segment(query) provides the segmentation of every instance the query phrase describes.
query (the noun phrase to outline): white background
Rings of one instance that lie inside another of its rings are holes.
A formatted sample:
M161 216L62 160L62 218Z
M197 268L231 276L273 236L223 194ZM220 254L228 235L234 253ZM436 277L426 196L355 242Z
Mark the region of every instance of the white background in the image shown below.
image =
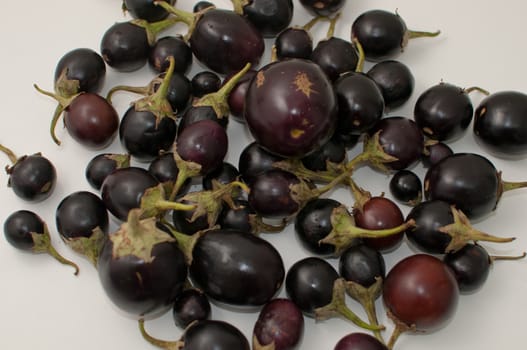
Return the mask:
M41 152L55 164L58 172L58 182L54 194L45 202L33 204L22 201L6 186L8 178L3 172L0 177L0 221L19 208L33 210L48 222L54 244L63 255L76 261L82 270L76 278L71 268L59 264L47 255L32 256L14 249L2 238L0 242L0 349L150 349L140 336L136 322L119 314L108 301L100 286L96 272L89 263L66 247L57 236L54 220L56 206L63 197L77 190L91 190L84 177L85 164L98 152L84 149L73 141L59 125L57 135L63 142L60 147L53 143L48 131L55 102L33 90L32 83L38 83L43 89L52 89L54 67L62 55L74 48L87 47L97 50L104 31L115 22L131 19L121 13L121 0L98 0L84 1L49 0L25 2L3 0L0 5L2 42L2 55L0 92L2 121L0 143L10 148L18 155ZM346 4L335 34L349 40L350 23L364 10L376 8L398 11L412 30L442 30L438 38L413 40L399 58L410 67L416 79L415 91L409 103L390 114L412 117L413 105L420 92L442 80L462 87L479 86L492 92L509 89L527 92L525 82L527 77L524 16L527 6L524 1L509 0L498 3L483 1L351 0ZM485 350L514 348L525 343L525 312L527 308L527 261L495 263L485 287L473 295L461 297L456 315L449 325L436 333L427 335L402 335L395 348L408 350L471 349ZM500 235L519 237L515 242L503 246L485 245L494 253L516 255L527 249L525 215L527 189L504 194L496 213L475 224L477 228ZM358 329L348 322L338 319L316 323L307 318L303 349L331 349L341 336ZM299 248L291 226L280 235L263 235L282 252L286 268L307 254ZM121 74L108 69L104 92L116 84L146 85L154 74L146 67L134 74ZM376 195L388 190L389 177L362 167L355 175L358 183ZM250 337L257 313L238 314L214 306L212 318L229 320ZM527 179L526 160L509 161L490 157L505 179L515 181ZM146 324L154 336L176 340L182 334L173 324L171 313ZM250 139L239 123L231 122L229 127L230 145L228 160L236 165L240 150ZM464 138L450 145L456 151L479 151L470 129ZM387 268L412 251L404 243L400 250L386 256ZM122 93L115 96L116 107L121 115L135 96ZM296 0L296 9L293 24L304 24L310 18ZM332 196L351 206L353 200L344 190L337 190ZM392 327L379 302L380 319L387 326L386 339ZM312 32L315 40L324 38L326 27L321 25ZM178 7L191 11L193 1L179 0ZM105 151L122 152L118 139ZM228 0L217 0L218 7L231 8ZM483 97L474 92L471 97L475 106ZM350 299L349 304L362 316L360 308ZM183 31L184 27L179 26L166 34ZM202 69L196 65L189 76ZM268 61L270 51L266 51L263 61ZM415 171L422 175L423 169L416 166ZM2 166L10 161L5 157Z

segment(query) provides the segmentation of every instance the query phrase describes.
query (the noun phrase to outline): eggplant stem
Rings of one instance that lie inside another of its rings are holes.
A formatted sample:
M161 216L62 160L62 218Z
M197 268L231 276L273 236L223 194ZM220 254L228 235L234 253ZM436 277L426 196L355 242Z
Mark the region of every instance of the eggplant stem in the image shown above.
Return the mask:
M382 330L386 328L381 325L371 325L361 319L345 304L345 280L342 278L337 278L334 282L332 299L330 303L322 307L315 309L315 317L317 321L327 319L336 316L342 316L361 328L373 331L376 330Z
M438 36L441 32L442 31L438 30L434 32L422 31L408 30L407 33L408 39L411 39L423 37L434 37Z
M516 182L502 181L502 192L504 192L521 188L527 187L527 181L520 182Z
M490 92L482 88L475 86L471 86L473 87L466 88L462 90L467 94L472 93L470 92L476 91L481 93L487 96L490 95Z
M151 344L159 348L169 350L178 350L184 348L184 343L181 341L168 341L159 339L154 337L147 333L144 324L144 319L140 319L138 322L139 329L144 339Z
M496 255L490 256L491 261L493 262L497 260L519 260L524 258L527 256L527 252L523 252L521 255L515 256L508 256Z
M18 160L18 158L13 151L12 151L8 148L0 144L0 151L6 154L9 159L12 163L14 165Z
M317 23L322 20L327 20L329 19L325 16L317 16L308 21L304 26L300 27L307 32L308 31Z
M116 86L115 86L109 90L106 97L107 101L111 104L112 102L112 98L115 92L120 91L125 91L139 94L144 96L148 94L150 90L149 91L149 87L135 87L122 85L118 85Z
M329 19L330 25L326 35L326 39L330 39L330 38L334 37L335 30L337 21L338 21L341 15L341 13L339 12L333 17Z

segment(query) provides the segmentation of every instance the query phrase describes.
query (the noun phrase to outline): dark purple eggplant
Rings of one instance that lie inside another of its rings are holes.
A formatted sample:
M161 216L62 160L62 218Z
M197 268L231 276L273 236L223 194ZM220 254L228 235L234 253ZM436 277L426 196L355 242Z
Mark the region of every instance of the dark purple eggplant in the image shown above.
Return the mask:
M177 232L172 232L184 250L189 262L189 276L194 285L202 290L211 298L219 302L238 307L258 307L267 303L277 294L281 287L285 276L284 264L279 252L267 241L249 232L234 230L213 229L190 236Z
M117 231L110 234L100 254L97 266L99 278L105 292L114 305L127 314L137 317L143 317L157 315L171 308L177 296L182 292L187 276L187 267L184 256L174 238L159 226L154 217L140 220L141 210L132 210L129 215L127 222L123 223Z

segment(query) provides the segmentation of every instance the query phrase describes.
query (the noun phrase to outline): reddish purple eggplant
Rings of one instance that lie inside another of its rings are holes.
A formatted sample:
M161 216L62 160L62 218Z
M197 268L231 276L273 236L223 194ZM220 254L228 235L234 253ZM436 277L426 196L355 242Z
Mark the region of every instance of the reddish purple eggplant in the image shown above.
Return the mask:
M304 320L302 312L294 302L286 298L276 298L267 303L261 310L253 330L253 350L260 350L271 349L276 350L291 350L299 348L304 332Z

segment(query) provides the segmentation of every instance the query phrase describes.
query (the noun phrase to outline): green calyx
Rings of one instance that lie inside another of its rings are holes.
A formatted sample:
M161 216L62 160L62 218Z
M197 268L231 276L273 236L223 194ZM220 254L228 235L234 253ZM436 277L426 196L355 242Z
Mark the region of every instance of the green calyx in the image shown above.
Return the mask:
M175 62L174 57L170 56L168 59L170 64L161 83L156 91L152 94L140 99L133 104L136 111L146 111L150 112L156 116L156 128L161 119L166 117L170 118L174 118L174 112L167 98L169 86L174 72Z
M59 77L55 83L54 89L57 94L61 96L68 97L76 95L80 92L80 84L79 80L75 79L68 79L67 76L68 70L66 67L61 73Z
M403 232L410 228L415 226L415 220L409 220L400 225L390 229L372 230L356 227L354 218L345 207L342 205L333 209L331 216L332 231L325 237L318 242L320 243L333 245L335 248L334 256L339 256L359 238L377 238L389 236Z
M468 218L464 213L457 209L452 204L451 209L453 217L453 223L442 227L438 228L439 231L449 235L452 238L445 250L445 253L454 252L465 246L468 242L473 241L475 242L480 241L484 241L498 243L506 243L515 240L514 236L505 238L494 236L478 230L471 226L470 220Z
M228 80L218 91L211 93L205 95L193 104L195 107L199 107L208 106L212 107L216 114L219 119L225 118L229 115L230 111L228 101L228 97L231 92L236 86L240 80L251 68L251 64L247 63L242 69Z
M192 222L202 216L206 216L209 228L213 227L216 223L224 202L234 209L233 197L234 193L241 189L247 193L250 191L247 185L239 181L234 181L224 185L216 181L215 180L214 190L201 191L188 193L179 200L189 203L195 207L193 214L190 220Z
M97 261L107 236L98 226L92 232L92 234L88 237L83 237L67 238L69 239L63 238L63 241L73 250L79 254L84 256L91 262L93 266L97 267Z
M142 209L132 209L129 213L127 221L123 223L117 231L109 235L109 239L112 241L113 245L112 255L115 260L127 256L134 256L147 263L151 263L155 258L152 254L153 249L157 244L176 241L173 237L157 227L157 218L151 217L141 219Z
M50 255L62 264L72 266L75 270L74 274L78 275L79 271L79 267L74 263L72 261L68 260L58 253L51 243L51 239L47 225L44 224L44 232L32 232L31 235L34 244L33 249L33 253L46 253Z

